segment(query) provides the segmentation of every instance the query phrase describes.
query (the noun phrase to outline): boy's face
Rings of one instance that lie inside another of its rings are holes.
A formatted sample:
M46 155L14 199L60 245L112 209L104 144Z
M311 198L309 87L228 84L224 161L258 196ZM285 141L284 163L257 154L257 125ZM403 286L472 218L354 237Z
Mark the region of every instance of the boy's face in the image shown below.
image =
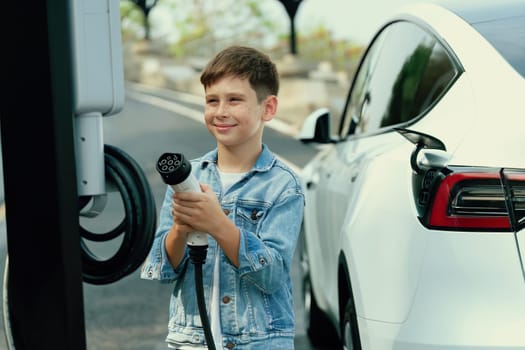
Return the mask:
M262 140L262 134L264 122L272 119L275 115L277 107L277 100L276 96L269 96L259 104L255 91L251 86L248 80L227 75L205 89L206 102L205 107L205 122L209 131L216 139L219 144L230 147L260 147Z

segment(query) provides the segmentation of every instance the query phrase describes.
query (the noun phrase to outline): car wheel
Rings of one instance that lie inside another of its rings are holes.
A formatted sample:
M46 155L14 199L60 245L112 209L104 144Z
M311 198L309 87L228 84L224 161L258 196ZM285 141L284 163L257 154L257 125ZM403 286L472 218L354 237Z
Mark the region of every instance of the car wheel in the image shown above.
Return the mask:
M359 333L355 308L354 303L351 296L346 304L343 321L342 328L343 339L344 345L344 350L361 350L361 345Z
M308 337L312 345L316 347L321 347L331 346L340 347L341 343L335 327L327 316L319 307L312 290L310 276L309 262L306 250L306 242L304 232L301 232L299 244L299 251L300 263L302 274L302 292L304 304L305 325Z

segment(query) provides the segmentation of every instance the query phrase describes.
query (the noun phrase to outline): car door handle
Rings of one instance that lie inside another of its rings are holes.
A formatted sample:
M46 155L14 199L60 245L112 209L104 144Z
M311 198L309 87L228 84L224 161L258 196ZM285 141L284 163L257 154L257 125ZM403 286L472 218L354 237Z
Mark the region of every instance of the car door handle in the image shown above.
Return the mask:
M319 175L315 176L315 180L310 180L306 182L306 188L310 190L315 188L319 180L318 181ZM328 181L332 175L331 171L324 174L324 175L326 179L325 181Z
M319 182L319 173L315 172L312 176L307 182L306 180L306 189L311 190L315 188Z

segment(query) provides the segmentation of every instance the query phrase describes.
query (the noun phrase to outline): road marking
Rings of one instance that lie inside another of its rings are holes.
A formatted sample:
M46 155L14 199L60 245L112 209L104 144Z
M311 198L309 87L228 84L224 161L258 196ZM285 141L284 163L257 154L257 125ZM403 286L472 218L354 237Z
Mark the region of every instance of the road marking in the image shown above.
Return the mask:
M196 105L200 106L204 101L204 96L200 96L193 94L172 90L164 88L156 87L139 83L131 82L126 82L126 84L134 90L139 92L146 93L152 93L163 98L170 99L174 98L177 100Z
M154 96L144 93L132 91L128 89L126 93L128 97L137 101L152 105L190 118L202 124L204 124L203 112L166 99L161 97ZM292 127L281 121L273 118L267 125L278 131L290 136L294 135L295 131ZM302 169L290 161L277 154L274 155L299 174Z
M162 108L172 112L186 116L194 120L204 124L203 117L203 112L198 111L195 109L190 108L178 103L171 101L165 99L160 97L149 95L138 92L127 91L126 94L131 98L135 100Z
M147 87L137 84L128 84L134 91L127 90L127 95L133 99L150 104L181 114L186 115L195 120L203 123L203 114L196 109L185 106L173 101L168 100L168 95L179 100L196 105L201 106L204 97L201 97L185 93L177 92L169 92L168 90L162 89L156 90L156 88ZM275 130L290 136L296 136L297 131L294 127L274 117L269 123L268 121L267 126ZM162 96L152 96L146 92L159 94Z

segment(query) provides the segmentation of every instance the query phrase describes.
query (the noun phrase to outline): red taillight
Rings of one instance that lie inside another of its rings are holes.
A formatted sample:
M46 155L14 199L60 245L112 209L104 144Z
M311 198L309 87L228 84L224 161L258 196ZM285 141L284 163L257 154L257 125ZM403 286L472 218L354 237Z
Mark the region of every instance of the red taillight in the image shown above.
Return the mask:
M453 173L447 176L438 186L428 217L428 225L434 228L452 229L508 231L512 229L508 212L509 198L505 193L512 192L511 199L513 212L523 212L525 196L525 175L521 173L511 173L506 175L506 180L513 184L511 188L506 190L501 180L501 172L495 171L493 172L475 172Z

